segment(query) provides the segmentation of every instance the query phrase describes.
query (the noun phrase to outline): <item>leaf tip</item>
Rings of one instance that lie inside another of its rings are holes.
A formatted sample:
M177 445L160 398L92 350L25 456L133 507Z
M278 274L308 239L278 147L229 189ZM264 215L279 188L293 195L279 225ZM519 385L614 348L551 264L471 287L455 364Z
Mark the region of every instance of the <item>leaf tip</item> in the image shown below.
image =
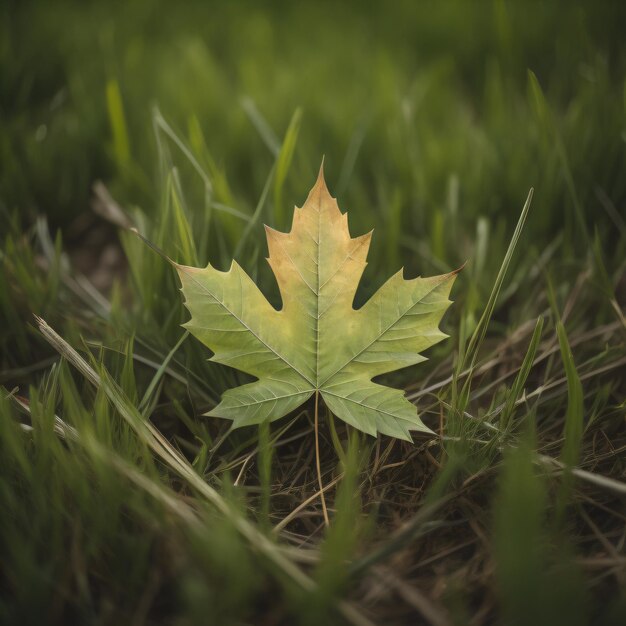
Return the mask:
M438 437L438 434L427 426L422 422L422 423L418 428L414 428L410 430L412 431L410 432L419 433L426 436L433 436Z
M330 196L328 189L325 179L324 167L325 157L326 156L322 156L322 160L320 166L318 174L317 179L313 188L313 190L321 191L321 192L325 191Z

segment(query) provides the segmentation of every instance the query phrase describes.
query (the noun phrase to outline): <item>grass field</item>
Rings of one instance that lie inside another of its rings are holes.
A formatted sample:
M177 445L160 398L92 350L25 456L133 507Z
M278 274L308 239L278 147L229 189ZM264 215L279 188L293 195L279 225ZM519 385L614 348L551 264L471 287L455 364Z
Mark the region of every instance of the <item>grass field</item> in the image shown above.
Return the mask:
M626 9L619 2L536 2L252 3L188 3L179 7L156 0L127 2L6 2L0 10L0 624L421 624L447 624L626 624L626 43ZM325 526L316 471L312 403L279 421L229 432L229 421L205 416L224 391L249 380L245 374L207 360L211 353L180 326L188 319L174 270L129 229L133 228L181 264L227 268L234 257L277 307L281 299L268 263L263 223L285 231L314 181L323 156L329 189L349 216L352 235L375 230L368 265L354 304L359 307L401 266L407 277L436 275L462 266L442 328L451 337L428 351L428 361L381 378L386 385L402 387L436 437L416 436L413 443L362 434L321 410L321 475L331 525Z

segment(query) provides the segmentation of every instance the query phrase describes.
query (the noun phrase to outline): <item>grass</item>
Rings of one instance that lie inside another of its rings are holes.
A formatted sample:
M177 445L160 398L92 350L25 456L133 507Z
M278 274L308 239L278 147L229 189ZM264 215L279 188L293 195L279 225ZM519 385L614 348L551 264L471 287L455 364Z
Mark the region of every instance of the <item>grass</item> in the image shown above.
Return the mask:
M0 213L0 603L0 623L237 624L241 623L618 624L626 620L625 483L624 287L626 247L625 131L623 9L612 3L543 6L494 1L479 8L459 2L356 9L347 3L262 7L252 3L207 7L198 2L167 16L157 0L142 0L131 5L7 3L0 47ZM317 486L312 404L273 425L230 432L227 421L202 417L224 390L248 380L242 374L207 361L209 353L179 325L187 319L173 270L129 229L133 228L178 262L227 267L235 257L276 305L280 300L265 258L262 223L284 229L313 182L323 154L328 185L349 217L353 235L376 229L358 305L403 264L408 276L433 274L467 263L451 296L455 301L443 324L451 338L429 351L429 362L383 378L391 386L403 387L437 437L405 442L359 435L320 408L321 471L331 523L326 529Z

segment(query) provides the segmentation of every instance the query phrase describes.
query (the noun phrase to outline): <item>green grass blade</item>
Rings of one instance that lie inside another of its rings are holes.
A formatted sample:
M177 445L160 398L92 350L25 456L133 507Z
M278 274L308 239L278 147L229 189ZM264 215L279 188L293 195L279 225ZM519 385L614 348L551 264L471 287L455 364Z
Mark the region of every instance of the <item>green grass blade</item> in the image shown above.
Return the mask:
M250 234L259 222L264 207L266 203L267 198L271 186L271 182L275 172L275 165L274 165L267 176L265 184L253 214L250 220L246 226L238 242L233 255L233 258L238 259L244 249Z
M113 136L113 149L117 166L122 170L129 164L131 158L130 147L130 143L119 84L116 79L110 79L106 85L106 97L109 120Z
M474 366L477 359L479 349L482 344L507 272L523 230L530 208L534 191L532 188L528 195L519 218L514 232L501 265L485 309L471 338L465 354L465 361L470 360L470 367ZM463 370L466 363L461 363L459 371Z
M519 399L531 369L535 360L536 353L541 339L541 335L543 327L543 317L539 317L532 335L530 343L521 367L508 394L505 406L500 417L500 426L501 430L508 430L513 412Z
M280 143L276 135L267 121L258 109L253 99L249 97L246 97L241 100L241 105L250 120L265 144L272 155L277 158L280 152Z
M177 342L164 359L155 373L138 406L139 411L146 417L145 410L151 403L155 391L159 383L168 367L170 362L182 344L189 335L189 331L185 331Z
M279 228L285 226L286 218L283 203L283 192L285 181L291 165L300 127L302 111L299 107L294 113L291 119L284 138L276 163L276 175L274 181L274 200L275 222Z

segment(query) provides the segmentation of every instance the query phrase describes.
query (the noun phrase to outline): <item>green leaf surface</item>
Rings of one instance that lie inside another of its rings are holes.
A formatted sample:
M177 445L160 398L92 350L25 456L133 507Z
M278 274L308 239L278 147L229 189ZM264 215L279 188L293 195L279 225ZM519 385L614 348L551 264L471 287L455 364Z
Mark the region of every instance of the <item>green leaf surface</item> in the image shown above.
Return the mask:
M234 428L279 419L299 406L315 393L319 393L333 414L358 429L375 436L378 432L411 441L410 431L432 432L419 419L415 406L408 401L402 391L371 382L373 377L426 360L420 353L446 337L437 327L450 302L448 297L457 272L429 278L404 279L401 271L392 276L361 309L353 309L354 297L365 266L372 233L351 238L347 218L330 195L321 172L303 207L295 209L291 232L283 233L266 227L270 264L279 285L283 308L276 310L235 260L226 273L209 266L200 268L176 265L191 320L184 327L213 351L212 360L246 372L259 380L225 392L220 403L209 415L232 419Z

